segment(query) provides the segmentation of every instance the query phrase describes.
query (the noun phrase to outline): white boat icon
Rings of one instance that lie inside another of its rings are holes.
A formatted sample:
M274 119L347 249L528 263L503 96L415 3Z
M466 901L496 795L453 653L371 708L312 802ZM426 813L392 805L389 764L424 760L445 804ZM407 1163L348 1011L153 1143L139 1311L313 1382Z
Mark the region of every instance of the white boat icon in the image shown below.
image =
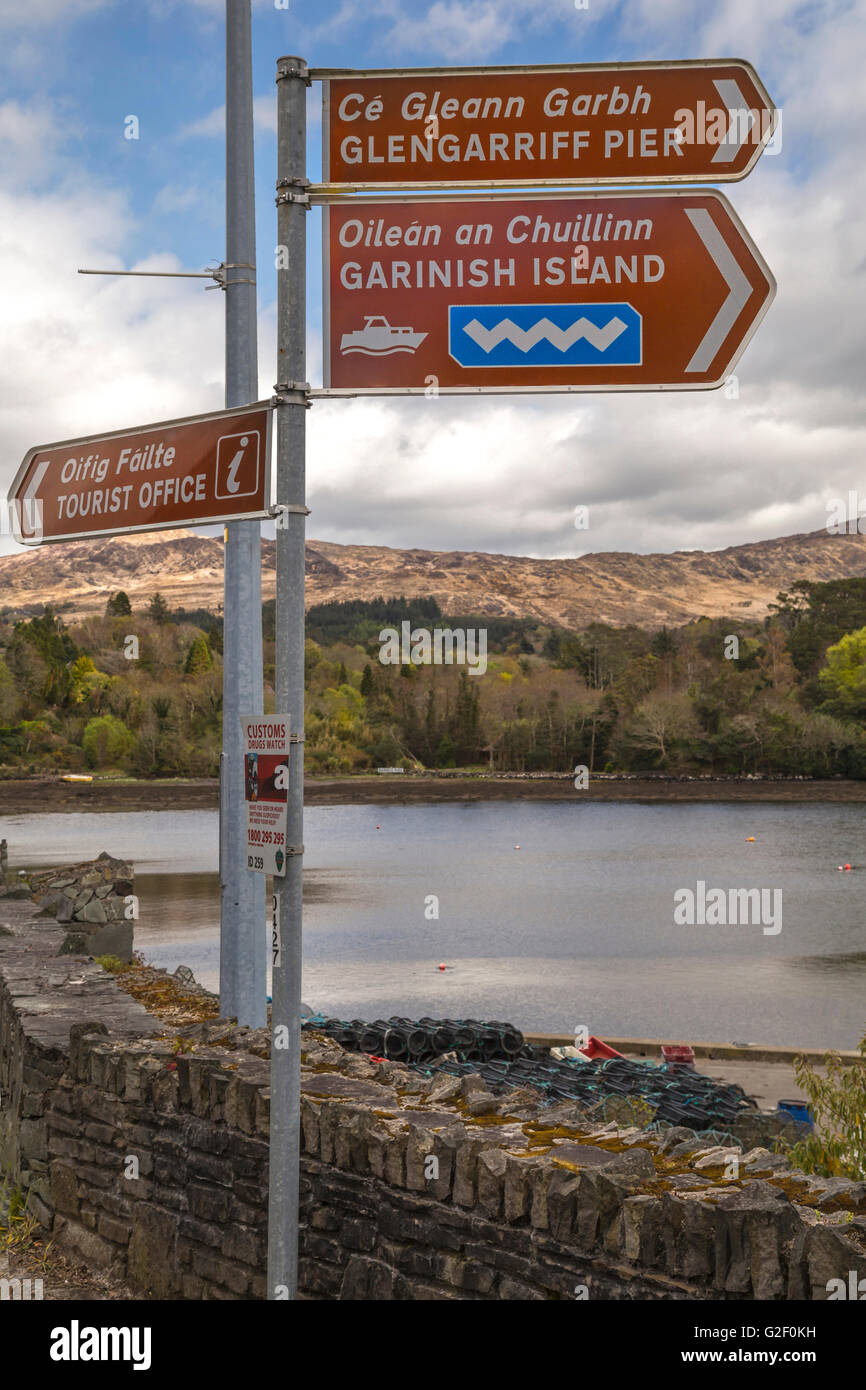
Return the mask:
M358 353L376 356L383 356L401 352L413 353L428 334L415 332L411 327L392 327L384 316L365 316L365 325L363 329L343 334L341 341L341 354Z

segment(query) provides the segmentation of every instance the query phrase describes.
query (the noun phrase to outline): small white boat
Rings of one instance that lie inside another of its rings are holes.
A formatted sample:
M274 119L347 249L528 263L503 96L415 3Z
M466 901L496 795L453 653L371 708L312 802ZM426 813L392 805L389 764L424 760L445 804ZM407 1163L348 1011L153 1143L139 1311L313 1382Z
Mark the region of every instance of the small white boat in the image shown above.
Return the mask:
M365 316L365 328L342 335L341 350L342 354L359 353L367 355L382 356L400 352L413 353L428 334L415 332L411 327L392 327L384 316Z

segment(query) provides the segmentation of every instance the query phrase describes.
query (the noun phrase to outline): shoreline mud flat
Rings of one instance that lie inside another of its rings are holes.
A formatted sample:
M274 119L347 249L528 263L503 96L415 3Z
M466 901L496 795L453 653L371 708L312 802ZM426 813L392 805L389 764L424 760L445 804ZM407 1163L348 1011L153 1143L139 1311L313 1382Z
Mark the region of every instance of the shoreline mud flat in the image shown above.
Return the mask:
M503 775L485 776L404 774L306 778L305 805L318 806L526 800L670 803L829 803L866 804L866 780L831 779L675 778L629 776L593 778L586 790L575 790L572 776ZM69 783L56 778L0 780L0 817L34 813L218 809L218 779L162 780L99 780Z

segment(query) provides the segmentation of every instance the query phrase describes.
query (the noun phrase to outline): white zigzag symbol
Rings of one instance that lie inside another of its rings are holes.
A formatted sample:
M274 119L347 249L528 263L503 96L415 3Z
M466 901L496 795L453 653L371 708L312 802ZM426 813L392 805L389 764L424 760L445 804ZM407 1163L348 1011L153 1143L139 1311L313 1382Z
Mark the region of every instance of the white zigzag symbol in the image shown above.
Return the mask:
M489 330L475 318L465 325L463 331L488 354L503 341L511 341L520 351L527 352L546 337L555 348L564 353L584 336L595 349L604 352L626 329L627 325L619 318L615 316L600 328L583 316L564 331L545 317L528 329L521 329L507 317Z

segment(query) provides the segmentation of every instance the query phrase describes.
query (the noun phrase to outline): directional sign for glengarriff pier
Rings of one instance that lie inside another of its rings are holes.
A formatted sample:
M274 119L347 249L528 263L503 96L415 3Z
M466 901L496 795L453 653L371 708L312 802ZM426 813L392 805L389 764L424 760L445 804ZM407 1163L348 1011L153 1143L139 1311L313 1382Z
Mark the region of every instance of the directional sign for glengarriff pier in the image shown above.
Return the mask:
M264 517L270 513L270 469L272 404L264 402L231 410L40 446L27 453L10 490L9 502L18 541L31 544Z
M699 60L578 66L391 70L359 73L333 70L313 72L323 80L323 183L345 188L525 185L600 183L720 182L740 179L750 171L777 128L778 113L752 65L740 60Z
M340 394L379 394L703 388L721 386L775 295L773 277L727 200L717 192L644 192L631 194L464 195L458 199L416 195L402 200L345 198L325 208L325 389Z

